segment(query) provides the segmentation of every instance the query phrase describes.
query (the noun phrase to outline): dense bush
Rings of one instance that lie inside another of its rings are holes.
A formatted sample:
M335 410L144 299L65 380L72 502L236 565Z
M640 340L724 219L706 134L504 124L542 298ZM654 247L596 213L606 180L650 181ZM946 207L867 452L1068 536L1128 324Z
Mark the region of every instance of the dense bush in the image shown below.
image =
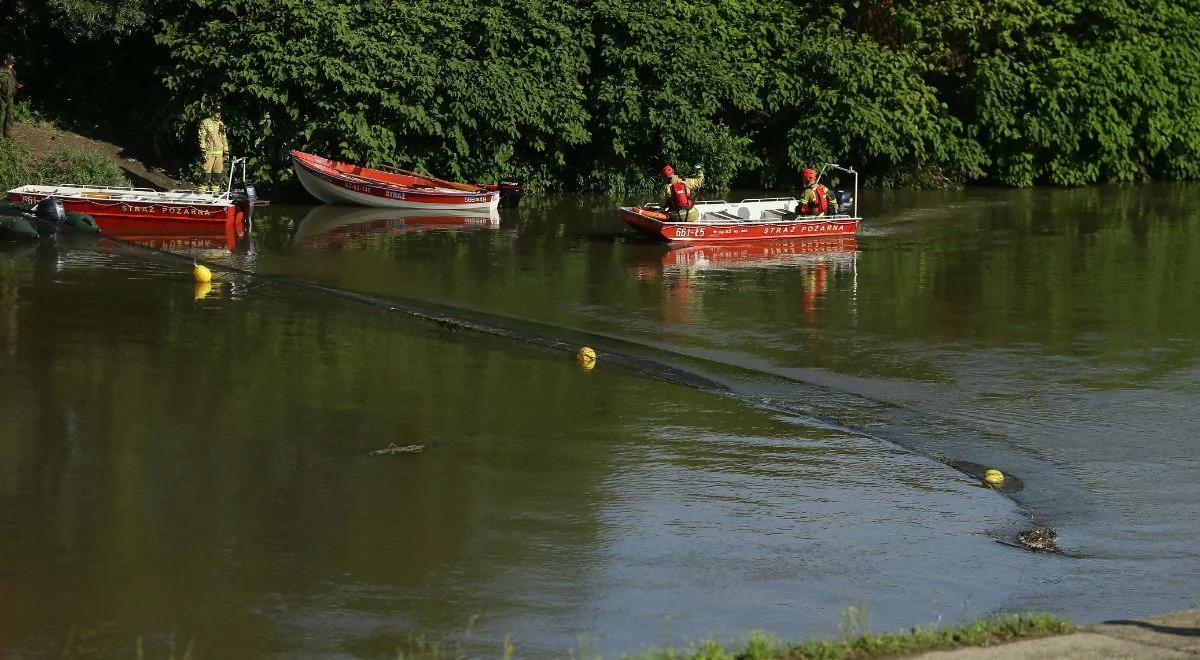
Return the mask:
M223 102L235 151L250 153L261 181L290 177L281 151L293 146L358 161L422 168L450 177L485 179L516 174L543 188L622 190L648 185L662 163L706 163L712 184L791 186L798 167L832 160L857 165L879 185L940 186L981 180L1018 186L1200 177L1200 0L589 0L578 4L533 0L339 2L335 0L19 0L0 34L37 51L60 100L86 96L101 102L58 105L59 111L82 116L108 108L111 124L126 121L148 145L173 141L179 159L195 159L194 128L209 102ZM150 108L129 108L103 92L112 82L137 81ZM58 21L91 39L45 49ZM116 22L105 27L100 9L107 7Z
M269 175L285 170L278 153L291 146L358 161L428 169L442 176L492 179L512 172L542 184L556 184L570 148L588 141L583 83L587 75L587 14L570 4L541 0L498 0L480 5L445 1L369 0L360 3L215 1L197 3L197 9L170 25L160 38L177 63L166 80L171 89L194 100L188 108L185 136L191 135L208 102L222 101L234 151L247 150L262 156L255 164Z
M97 151L75 150L61 150L44 157L37 157L30 149L10 140L0 139L0 190L8 190L25 184L48 184L73 183L94 185L124 186L129 185L122 171L109 155Z

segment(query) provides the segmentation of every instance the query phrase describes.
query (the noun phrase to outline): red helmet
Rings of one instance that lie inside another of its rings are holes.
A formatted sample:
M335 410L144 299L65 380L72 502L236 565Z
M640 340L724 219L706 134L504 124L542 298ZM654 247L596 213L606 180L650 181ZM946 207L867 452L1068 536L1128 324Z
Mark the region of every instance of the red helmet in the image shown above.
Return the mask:
M806 168L801 171L801 176L804 181L815 181L817 177L817 173L814 169Z
M662 178L667 179L673 177L675 173L671 165L667 165L662 168L661 173Z

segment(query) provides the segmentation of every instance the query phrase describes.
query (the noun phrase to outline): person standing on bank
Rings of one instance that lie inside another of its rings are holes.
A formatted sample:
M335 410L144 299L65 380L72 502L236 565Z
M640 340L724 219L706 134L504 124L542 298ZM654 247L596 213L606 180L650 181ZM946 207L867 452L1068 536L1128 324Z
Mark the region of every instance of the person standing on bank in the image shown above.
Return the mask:
M837 201L830 197L828 190L825 186L817 182L817 172L812 169L803 169L801 175L805 187L798 204L797 213L804 216L825 216L828 212L837 213Z
M699 219L699 210L694 207L696 197L703 184L704 178L703 166L699 164L693 166L693 176L686 179L678 176L670 165L665 165L660 174L667 182L664 187L664 200L661 206L669 216L668 220L676 222L693 222Z
M221 193L221 178L229 152L225 126L221 120L221 109L219 104L215 104L212 108L209 116L201 121L199 129L199 141L204 160L203 164L205 177L200 186L200 192Z
M15 121L15 100L16 92L21 88L16 79L14 70L15 58L10 54L5 56L2 70L0 70L0 135L7 139L11 138L11 132L12 126Z

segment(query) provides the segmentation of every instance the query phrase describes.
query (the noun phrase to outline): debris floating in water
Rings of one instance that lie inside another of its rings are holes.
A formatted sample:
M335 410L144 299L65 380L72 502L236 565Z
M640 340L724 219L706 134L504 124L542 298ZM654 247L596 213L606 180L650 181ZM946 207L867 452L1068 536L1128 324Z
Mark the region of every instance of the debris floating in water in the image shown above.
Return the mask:
M1057 553L1062 552L1057 544L1057 534L1055 530L1047 526L1035 525L1034 526L1019 533L1017 537L1020 544L1030 550L1037 552L1044 552Z
M211 281L212 277L211 271L205 266L195 262L193 268L193 273L195 281L199 283L207 283Z
M402 446L397 445L391 442L387 447L380 449L371 451L370 455L390 455L408 453L417 453L423 451L424 445L417 444Z

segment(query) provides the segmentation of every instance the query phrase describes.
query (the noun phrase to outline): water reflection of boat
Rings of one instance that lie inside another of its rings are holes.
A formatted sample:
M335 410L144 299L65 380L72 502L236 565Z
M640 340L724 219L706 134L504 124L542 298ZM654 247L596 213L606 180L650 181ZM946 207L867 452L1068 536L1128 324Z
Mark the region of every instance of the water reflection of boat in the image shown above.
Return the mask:
M238 252L247 246L249 241L249 231L240 222L210 223L204 225L184 226L154 222L149 222L128 218L113 218L105 221L102 227L105 235L119 239L169 251L194 251L198 249L224 249L230 252Z
M699 269L727 269L749 267L802 265L833 262L853 262L856 255L857 245L855 236L831 236L814 238L721 244L708 244L686 245L667 250L661 259L664 269L682 268Z
M394 234L435 229L472 229L495 228L499 226L500 216L496 209L480 211L378 208L355 207L332 205L313 206L296 228L293 238L293 243L326 244L338 244L352 237L370 234Z

